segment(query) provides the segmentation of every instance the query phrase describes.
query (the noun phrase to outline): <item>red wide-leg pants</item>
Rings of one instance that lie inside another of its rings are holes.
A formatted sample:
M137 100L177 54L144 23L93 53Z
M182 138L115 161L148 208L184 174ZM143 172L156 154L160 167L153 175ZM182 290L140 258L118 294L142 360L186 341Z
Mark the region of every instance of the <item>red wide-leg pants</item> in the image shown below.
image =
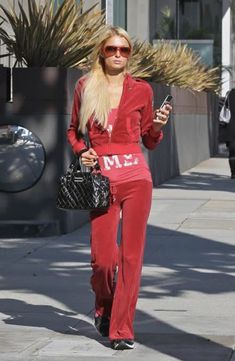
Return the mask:
M130 182L121 184L115 186L115 200L107 212L91 212L91 264L93 271L91 279L91 284L96 297L95 302L96 313L105 316L110 317L110 328L109 337L111 340L116 339L134 339L134 334L133 325L140 281L145 241L146 227L151 205L152 193L152 183L146 180L137 180ZM122 210L121 239L120 245L117 244L117 235L121 209ZM118 269L117 278L116 282L114 281L116 269Z

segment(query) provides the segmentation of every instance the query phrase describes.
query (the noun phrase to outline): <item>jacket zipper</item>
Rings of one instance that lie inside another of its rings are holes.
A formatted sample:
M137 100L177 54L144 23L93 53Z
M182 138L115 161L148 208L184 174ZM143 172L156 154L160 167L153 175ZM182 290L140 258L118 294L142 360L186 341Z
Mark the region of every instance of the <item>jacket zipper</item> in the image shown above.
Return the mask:
M111 134L106 130L108 132L109 138L109 143L111 143L111 140L112 136L115 126L116 122L118 118L120 106L121 106L124 98L124 95L127 84L127 80L125 77L123 84L123 88L120 100L118 107L117 115L116 116L115 121L114 121L112 130Z

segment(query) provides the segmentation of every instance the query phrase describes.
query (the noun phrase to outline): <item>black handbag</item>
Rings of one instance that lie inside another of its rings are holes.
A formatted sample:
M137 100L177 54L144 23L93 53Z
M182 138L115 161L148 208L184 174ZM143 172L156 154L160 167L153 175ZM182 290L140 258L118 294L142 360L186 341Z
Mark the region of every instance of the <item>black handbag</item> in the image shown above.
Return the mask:
M78 156L75 157L68 169L65 175L60 177L58 187L58 192L56 204L57 208L64 210L107 210L110 204L110 185L109 178L102 175L98 161L95 167L88 171L82 171Z

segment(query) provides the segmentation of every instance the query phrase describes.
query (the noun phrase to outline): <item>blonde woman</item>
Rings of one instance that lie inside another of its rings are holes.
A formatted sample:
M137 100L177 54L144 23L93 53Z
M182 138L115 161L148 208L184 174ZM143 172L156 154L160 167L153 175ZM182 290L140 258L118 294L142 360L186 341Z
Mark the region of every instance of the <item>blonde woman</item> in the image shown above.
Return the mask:
M112 348L117 350L134 349L134 335L133 324L138 294L144 250L146 227L151 205L152 187L152 182L150 173L141 150L140 138L147 149L154 149L163 137L162 128L167 122L171 106L168 104L161 109L153 112L153 94L150 85L145 81L133 78L128 71L128 64L132 50L132 42L126 31L118 27L106 27L93 52L93 65L90 72L79 80L75 89L71 123L68 132L68 139L75 154L79 154L83 165L93 167L98 158L103 175L107 175L110 179L113 198L110 208L105 212L91 212L91 264L93 272L91 279L92 288L95 294L95 326L102 336L109 336ZM120 210L122 215L121 234L120 246L117 243L117 232L120 219ZM91 146L88 150L82 136L88 133Z

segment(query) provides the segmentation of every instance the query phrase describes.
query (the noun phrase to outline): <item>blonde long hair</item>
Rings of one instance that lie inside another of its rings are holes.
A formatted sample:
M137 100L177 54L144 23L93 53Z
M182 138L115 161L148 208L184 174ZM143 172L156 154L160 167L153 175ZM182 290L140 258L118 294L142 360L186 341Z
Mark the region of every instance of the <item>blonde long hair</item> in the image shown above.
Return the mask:
M132 43L130 38L127 32L122 28L118 27L106 26L104 31L101 35L91 55L92 62L92 66L90 72L88 73L83 92L81 96L80 121L79 129L83 134L85 133L86 125L90 117L93 116L97 120L100 125L104 127L106 124L108 114L111 108L108 90L108 85L104 67L104 60L101 54L101 50L106 41L111 37L116 35L125 38L129 44L132 50Z

